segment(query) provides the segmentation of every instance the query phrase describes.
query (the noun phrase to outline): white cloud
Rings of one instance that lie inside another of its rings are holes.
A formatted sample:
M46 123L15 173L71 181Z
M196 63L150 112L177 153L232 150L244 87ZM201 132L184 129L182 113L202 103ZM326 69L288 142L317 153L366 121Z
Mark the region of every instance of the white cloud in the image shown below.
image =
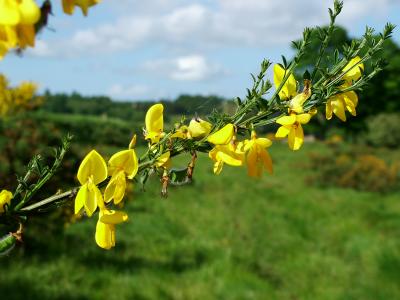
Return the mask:
M219 75L226 73L222 66L207 60L204 56L198 55L190 55L169 59L160 59L146 62L143 66L144 69L155 74L159 74L173 80L182 81L201 81L213 78Z
M266 47L288 45L291 40L299 38L305 26L325 25L328 21L327 7L332 6L333 1L310 0L306 1L290 0L215 0L212 5L207 5L205 1L159 0L146 1L132 0L110 0L101 5L106 5L110 8L122 7L115 16L115 21L84 30L78 30L72 37L54 46L54 52L64 56L79 55L89 55L101 53L114 53L122 51L128 51L149 45L161 47L167 50L180 49L188 53L212 48L235 47ZM384 15L386 11L396 0L344 0L345 6L343 14L339 19L342 24L351 25L360 18L370 15L372 10L375 15Z
M373 17L386 16L390 8L394 4L399 4L399 0L344 0L344 9L340 18L345 24L350 26L353 21L363 17L368 16L369 18Z

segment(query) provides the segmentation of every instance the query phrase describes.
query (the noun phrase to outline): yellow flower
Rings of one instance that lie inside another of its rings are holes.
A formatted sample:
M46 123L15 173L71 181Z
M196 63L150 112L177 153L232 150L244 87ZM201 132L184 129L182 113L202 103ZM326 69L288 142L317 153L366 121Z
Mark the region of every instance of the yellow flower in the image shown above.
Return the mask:
M87 214L90 217L98 207L104 207L103 199L102 195L97 185L103 181L107 178L107 168L106 164L104 160L100 154L94 150L93 150L85 157L80 165L77 176L78 180L81 185L75 200L75 214L79 213L83 206Z
M252 130L251 139L249 140L244 140L244 151L247 153L246 160L248 171L248 175L252 177L261 177L263 168L272 174L273 171L272 160L269 154L266 149L272 145L272 143L269 139L265 138L257 138L256 132Z
M93 6L101 2L101 0L62 0L62 4L64 12L67 14L72 15L74 12L75 5L81 8L82 12L85 16L87 16L89 7Z
M203 138L209 134L212 128L212 124L199 118L194 118L190 121L188 129L190 137L195 139L198 138L198 139Z
M361 58L358 56L350 60L347 65L343 68L342 72L346 72L346 73L343 78L343 80L345 80L348 85L351 85L353 81L357 81L362 75L362 73L364 69L364 65L361 61Z
M212 128L212 124L199 118L194 118L190 121L189 126L184 125L180 127L176 130L174 134L171 135L171 138L192 139L199 139L203 138L209 134Z
M109 161L109 166L108 170L112 177L105 190L104 199L107 203L114 199L114 203L117 204L121 202L124 196L126 188L126 177L133 179L136 174L138 170L138 162L136 154L133 149L127 149L129 150L124 150L117 153L112 156Z
M115 246L116 237L115 230L115 225L124 222L128 221L128 216L125 212L110 210L104 208L99 211L99 218L96 227L95 240L98 246L104 249L108 250Z
M235 130L233 124L228 124L223 127L223 128L212 134L207 138L207 141L215 145L227 145L232 139L234 135Z
M209 153L209 157L214 161L214 165L213 169L214 173L218 175L222 170L224 163L233 166L242 166L244 162L244 153L241 149L242 147L236 145L234 138L229 144L225 145L216 145Z
M283 86L279 93L279 98L282 100L287 100L293 98L297 93L297 83L292 73L289 77ZM286 74L286 70L279 65L280 64L275 64L274 67L274 71L273 78L276 90L279 87L283 79Z
M145 139L147 139L151 140L151 143L157 143L164 134L163 131L163 109L164 109L162 104L156 104L152 106L151 106L147 112L146 114L145 121L145 127L146 125L145 134Z
M5 210L4 207L6 204L9 205L10 205L11 200L13 196L11 192L7 190L2 190L0 193L0 215L2 212L3 214Z
M288 135L288 140L289 148L293 150L298 150L302 146L304 139L304 134L303 129L301 125L309 122L311 118L311 114L308 113L300 114L291 113L289 116L284 116L278 119L275 123L282 125L278 130L275 135L278 138L284 138Z
M332 113L334 113L341 121L346 122L346 117L345 110L349 111L351 115L356 116L356 109L358 102L358 98L357 94L353 91L348 91L350 92L341 93L332 97L327 101L326 106L326 119L329 120L332 118Z
M358 104L358 98L357 94L353 91L349 91L344 93L340 93L328 99L326 106L326 119L330 120L332 118L332 114L335 114L338 118L344 122L346 121L346 110L350 112L351 115L356 116L356 108ZM362 60L357 56L350 61L343 69L342 72L348 72L342 77L345 82L342 86L343 89L350 87L354 81L356 81L362 76L362 72L364 69L364 65L360 61Z

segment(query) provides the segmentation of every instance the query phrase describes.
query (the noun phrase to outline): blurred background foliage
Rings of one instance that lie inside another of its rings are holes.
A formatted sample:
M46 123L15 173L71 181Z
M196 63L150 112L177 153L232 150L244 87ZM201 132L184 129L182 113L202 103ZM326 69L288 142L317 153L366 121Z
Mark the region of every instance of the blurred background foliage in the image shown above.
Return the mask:
M26 294L31 299L162 299L267 299L307 299L400 299L400 201L400 46L390 39L380 56L390 63L359 96L358 116L344 123L336 119L327 123L322 112L305 129L309 141L299 153L292 152L277 140L271 151L274 162L275 174L256 181L246 177L244 169L225 169L221 176L213 176L211 163L205 155L200 155L193 185L172 189L168 200L161 200L159 178L153 178L144 193L137 182L127 198L127 209L132 217L130 224L120 226L117 247L108 253L98 249L93 241L93 220L77 220L69 206L30 220L24 236L24 243L7 257L0 257L0 293L10 299L21 299ZM105 96L86 97L78 93L56 94L47 91L39 97L25 97L27 105L4 114L0 120L0 187L11 189L16 185L16 174L22 175L26 164L33 155L40 153L46 161L65 134L74 134L73 145L61 169L38 199L77 185L75 175L81 158L94 147L107 157L119 149L127 147L133 133L138 134L138 153L146 147L141 136L145 113L152 102L116 102ZM234 108L233 101L216 96L182 95L175 99L164 100L166 127L171 127L185 115L190 118L196 115L204 117L214 109L227 112ZM350 39L344 28L338 28L328 50L330 54ZM299 74L308 68L318 49L318 42L315 37ZM10 89L4 75L0 80L4 100ZM190 155L174 160L175 167L186 166ZM266 128L264 134L271 134L276 128Z

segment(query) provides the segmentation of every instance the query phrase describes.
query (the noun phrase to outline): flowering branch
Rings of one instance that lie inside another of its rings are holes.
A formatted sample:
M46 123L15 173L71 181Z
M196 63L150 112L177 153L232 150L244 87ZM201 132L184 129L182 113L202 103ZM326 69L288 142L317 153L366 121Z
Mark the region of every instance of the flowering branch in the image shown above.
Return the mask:
M330 24L327 30L319 29L321 45L313 68L304 72L303 78L297 80L294 75L310 43L312 30L308 28L304 29L302 42L293 42L297 52L293 59L289 61L282 56L282 64L273 64L273 84L265 77L272 64L269 60L262 60L260 73L256 76L252 75L253 85L247 92L245 99L236 98L237 109L233 115L227 115L215 111L205 120L195 117L188 124L183 120L174 128L168 131L164 130L163 113L164 108L162 104L154 104L146 113L144 132L144 137L148 144L148 150L138 159L135 149L136 136L132 139L127 148L114 154L107 163L97 151L92 150L82 161L76 176L81 186L39 201L33 201L34 194L41 189L59 167L69 144L70 138L64 141L52 167L42 170L38 158L33 159L24 178L19 180L19 184L14 193L3 191L0 195L0 221L6 222L16 217L18 223L22 223L21 216L35 213L47 206L75 199L75 214L85 213L89 217L98 212L98 219L95 236L97 244L106 250L115 246L115 225L124 222L128 219L128 215L124 212L111 209L113 205L117 205L123 201L127 184L133 180L145 184L149 176L154 174L160 178L162 195L167 196L169 184L185 184L191 182L195 165L197 151L207 153L213 163L214 174L220 174L225 164L238 167L247 166L248 176L260 177L264 170L272 174L273 168L272 160L267 150L273 143L265 137L259 137L256 131L261 126L276 124L280 125L274 137L282 139L287 137L289 148L295 151L301 148L304 138L303 128L318 111L321 107L325 107L326 117L329 121L334 115L346 122L346 110L355 117L358 98L356 92L362 89L383 67L383 62L372 63L372 71L365 71L365 64L372 62L377 52L382 49L384 41L390 37L395 26L388 23L380 37L373 37L373 31L368 27L363 38L345 47L342 54L336 49L331 68L322 69L320 65L334 30L335 22L343 7L343 2L335 0L333 10L329 10ZM172 158L184 153L189 153L193 156L186 169L178 170L171 168ZM33 170L41 175L38 182L31 187L27 183ZM265 99L273 85L276 89Z

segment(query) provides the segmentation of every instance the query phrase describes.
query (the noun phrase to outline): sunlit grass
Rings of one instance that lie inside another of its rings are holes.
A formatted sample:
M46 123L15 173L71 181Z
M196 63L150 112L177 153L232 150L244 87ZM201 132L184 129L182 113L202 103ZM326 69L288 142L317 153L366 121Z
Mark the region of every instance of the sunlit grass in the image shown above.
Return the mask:
M105 251L97 247L94 242L95 218L81 221L68 227L64 236L57 237L38 253L1 257L0 293L8 299L49 299L325 299L400 299L399 277L400 273L400 194L383 195L336 188L320 188L305 184L305 177L316 171L307 168L309 151L327 151L323 144L309 144L296 154L287 150L287 146L277 144L272 148L275 170L274 176L265 175L260 181L245 177L245 170L226 167L219 177L212 174L212 164L205 155L200 156L195 172L195 182L191 186L171 187L169 199L161 199L158 179L154 178L142 193L137 185L126 206L131 222L117 227L117 245L114 250ZM178 164L185 167L186 159L180 159Z

